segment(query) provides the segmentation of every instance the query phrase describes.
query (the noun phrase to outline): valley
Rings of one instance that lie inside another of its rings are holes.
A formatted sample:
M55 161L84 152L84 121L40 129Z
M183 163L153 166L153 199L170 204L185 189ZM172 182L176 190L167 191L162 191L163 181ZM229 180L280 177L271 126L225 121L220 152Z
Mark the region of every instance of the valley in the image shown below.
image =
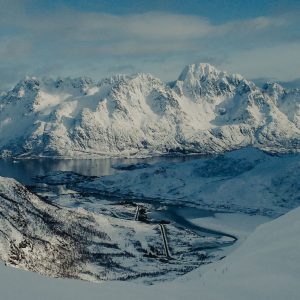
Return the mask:
M270 182L278 181L276 173L268 173L270 166L282 163L281 176L284 169L290 174L289 181L278 186L270 186L268 193L279 194L293 186L299 171L297 155L274 157L252 148L214 157L198 157L194 156L135 159L70 160L60 161L45 159L38 162L39 168L35 168L36 160L6 160L1 163L0 176L7 176L11 174L22 174L19 180L26 185L27 189L2 177L2 190L12 190L17 192L1 193L3 214L8 208L5 200L18 201L18 211L27 211L21 218L33 228L40 219L46 227L48 239L52 240L48 246L60 248L45 250L65 258L67 249L71 249L76 258L70 262L73 271L64 272L58 264L46 269L47 259L43 257L43 267L33 264L34 254L27 256L22 247L28 245L39 253L41 245L34 240L42 238L34 232L26 232L23 225L16 223L8 216L12 213L4 214L2 220L3 226L13 226L12 235L4 235L11 245L4 249L2 259L13 265L54 277L68 277L94 281L105 280L131 280L149 283L174 279L197 268L222 259L236 249L259 224L266 222L297 204L298 190L294 185L293 199L283 205L275 202L262 202L266 191L258 186L256 192L250 192L257 197L252 201L246 196L228 189L227 193L232 199L230 208L219 201L227 197L223 190L222 197L210 193L215 200L208 203L203 193L196 190L204 184L209 191L217 184L234 186L234 180L240 182L245 175L249 183L249 188L253 189L252 178L272 176ZM36 219L29 208L24 207L24 196L19 196L25 194L28 201L36 200L39 213L47 211L47 218L42 215ZM71 236L64 246L60 245L60 236ZM258 202L261 210L252 210L252 205L257 206ZM94 169L85 166L97 166L97 175ZM235 207L233 197L239 197ZM239 228L244 221L244 229ZM61 225L52 226L53 222ZM214 220L220 222L216 226ZM69 222L63 221L67 217Z

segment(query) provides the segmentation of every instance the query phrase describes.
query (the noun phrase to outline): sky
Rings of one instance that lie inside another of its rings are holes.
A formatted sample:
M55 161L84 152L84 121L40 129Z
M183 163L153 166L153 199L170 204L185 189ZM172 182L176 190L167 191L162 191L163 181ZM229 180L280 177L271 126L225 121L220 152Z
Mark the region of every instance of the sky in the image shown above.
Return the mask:
M0 89L9 88L26 76L76 77L81 76L89 76L97 80L119 73L131 74L140 72L151 73L165 81L175 80L186 64L208 62L220 69L241 74L247 78L259 81L270 80L286 82L299 82L300 74L300 1L294 0L139 0L0 0Z

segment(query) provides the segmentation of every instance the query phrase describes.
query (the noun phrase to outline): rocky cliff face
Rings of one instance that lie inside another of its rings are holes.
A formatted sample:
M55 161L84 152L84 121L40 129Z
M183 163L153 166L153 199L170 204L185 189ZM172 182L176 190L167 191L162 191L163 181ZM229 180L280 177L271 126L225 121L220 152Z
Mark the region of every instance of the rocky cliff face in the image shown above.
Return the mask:
M139 74L131 76L121 75L106 79L96 83L85 77L75 79L65 78L60 80L28 78L17 84L15 88L2 94L0 98L0 148L2 155L27 156L53 156L72 157L145 155L162 154L172 151L206 153L216 153L251 145L268 151L277 152L300 151L300 90L286 90L278 84L265 84L262 89L240 76L220 71L208 64L193 65L186 66L176 81L167 84L148 74Z

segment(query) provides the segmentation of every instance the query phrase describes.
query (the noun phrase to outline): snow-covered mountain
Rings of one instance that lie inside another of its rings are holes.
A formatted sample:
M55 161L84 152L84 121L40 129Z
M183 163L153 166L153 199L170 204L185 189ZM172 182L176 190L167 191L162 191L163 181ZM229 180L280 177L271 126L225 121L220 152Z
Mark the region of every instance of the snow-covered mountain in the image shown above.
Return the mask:
M148 74L120 75L97 82L85 77L74 79L67 78L55 80L47 78L42 79L30 78L21 81L11 90L0 95L0 150L3 156L9 155L20 156L55 156L70 157L147 155L158 154L176 151L180 152L217 153L250 145L273 152L300 151L300 89L287 90L277 84L267 84L260 88L241 76L220 71L208 64L195 64L186 66L176 81L167 84Z

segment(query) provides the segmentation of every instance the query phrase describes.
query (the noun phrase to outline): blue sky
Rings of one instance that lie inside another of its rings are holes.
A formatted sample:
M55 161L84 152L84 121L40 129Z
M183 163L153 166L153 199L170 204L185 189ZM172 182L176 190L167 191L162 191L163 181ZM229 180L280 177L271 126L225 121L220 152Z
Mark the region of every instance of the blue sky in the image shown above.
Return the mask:
M9 87L26 75L43 76L77 76L86 75L98 79L118 73L149 72L167 81L175 79L186 64L197 62L208 62L222 69L239 73L248 78L266 78L287 81L300 77L300 1L294 0L146 0L127 1L119 0L0 0L0 88Z
M64 6L71 8L75 10L84 11L102 12L120 15L138 13L143 13L151 11L156 11L172 13L196 15L208 18L217 23L237 19L251 18L274 13L281 13L285 11L289 11L300 7L299 2L294 0L285 0L281 1L275 0L204 0L129 0L82 0L48 0L38 1L32 1L28 8L30 10L34 7L41 11L54 11Z

